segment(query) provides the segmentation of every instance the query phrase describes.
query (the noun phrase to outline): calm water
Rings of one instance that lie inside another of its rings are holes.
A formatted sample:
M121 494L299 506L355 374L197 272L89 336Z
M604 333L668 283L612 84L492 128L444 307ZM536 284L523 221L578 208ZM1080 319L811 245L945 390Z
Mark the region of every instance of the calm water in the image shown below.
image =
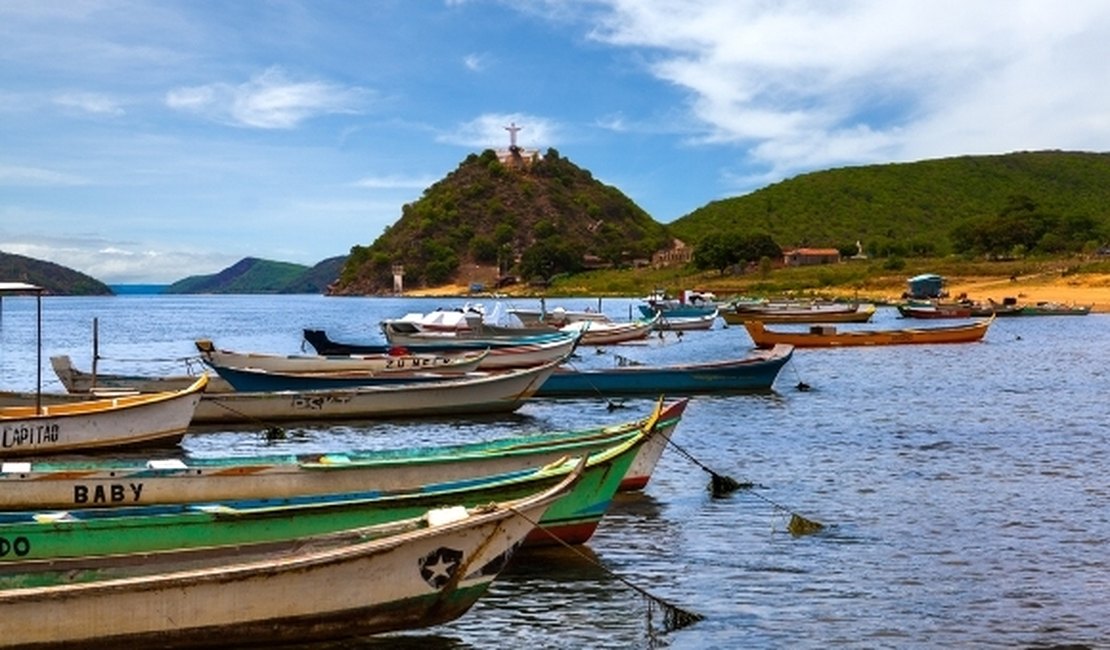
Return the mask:
M375 648L486 648L513 645L547 648L635 648L648 646L645 600L632 586L705 617L705 621L655 639L658 648L1037 648L1076 644L1110 648L1110 315L998 320L980 345L798 351L770 394L695 398L676 433L676 441L699 462L720 474L757 483L758 490L713 500L706 490L708 472L669 449L645 493L621 497L587 548L527 553L470 613L446 627L343 646ZM459 304L450 300L213 296L195 297L127 296L111 298L48 298L44 300L44 357L65 352L86 370L91 364L92 320L98 317L102 371L182 372L194 338L208 338L229 349L294 353L301 350L301 328L320 327L339 340L376 340L379 319ZM249 454L261 451L342 449L483 438L638 418L650 408L649 400L624 400L617 411L600 399L531 402L515 414L493 418L290 427L287 438L269 442L257 429L212 430L187 437L184 447L195 455ZM613 364L615 354L649 363L745 354L751 343L741 327L653 339L650 344L581 351L577 365ZM7 298L0 323L0 380L8 390L35 387L34 300ZM794 539L784 530L790 511L829 525L822 534ZM604 311L625 320L635 300L605 300ZM883 308L871 326L903 324L892 309ZM596 299L548 301L576 309L597 305ZM61 390L44 360L45 387Z

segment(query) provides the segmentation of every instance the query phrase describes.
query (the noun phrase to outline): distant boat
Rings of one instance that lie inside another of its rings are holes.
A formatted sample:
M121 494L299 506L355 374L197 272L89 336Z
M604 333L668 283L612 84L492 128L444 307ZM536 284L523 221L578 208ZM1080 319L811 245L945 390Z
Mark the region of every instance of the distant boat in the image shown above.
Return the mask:
M712 308L707 312L700 314L696 314L691 311L679 309L660 312L660 317L656 325L656 330L671 331L700 331L712 329L719 315L717 308Z
M657 313L651 317L627 322L577 322L565 326L559 330L568 333L577 333L581 335L580 345L609 345L645 339L652 332L661 320L661 315Z
M788 344L799 348L919 344L964 343L979 341L983 338L995 317L992 317L974 323L932 328L912 328L877 330L839 330L834 326L812 326L805 331L768 330L761 321L748 321L743 324L757 347L766 348L781 344Z
M578 370L565 366L558 368L544 383L536 393L536 397L614 397L632 395L682 394L688 395L770 390L781 369L791 358L793 348L788 345L779 345L768 351L757 351L748 356L732 360L660 366L646 365L627 365L611 368Z
M739 301L733 303L727 308L721 310L721 316L729 325L738 325L748 321L760 321L770 323L857 323L870 321L876 310L874 304L818 303L801 303L797 302L773 303Z
M262 546L207 549L201 554L187 552L79 560L53 565L16 565L0 576L0 638L5 646L67 649L93 647L221 647L327 641L442 624L464 615L504 567L514 551L556 501L565 496L580 475L573 472L562 481L509 501L487 503L470 510L448 504L410 518Z

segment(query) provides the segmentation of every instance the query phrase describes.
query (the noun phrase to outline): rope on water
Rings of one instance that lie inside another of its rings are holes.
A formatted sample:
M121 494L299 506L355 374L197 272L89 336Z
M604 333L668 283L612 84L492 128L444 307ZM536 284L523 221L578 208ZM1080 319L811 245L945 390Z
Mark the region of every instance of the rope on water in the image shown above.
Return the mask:
M641 595L645 600L647 607L646 619L648 636L654 641L656 634L654 610L658 607L663 613L662 631L666 634L689 626L704 619L702 615L684 609L666 600L651 593L590 557L545 528L537 522L530 519L515 509L510 509L533 524L539 530L562 546L568 549Z
M740 482L730 477L716 472L696 459L693 455L673 441L669 437L667 442L686 458L711 475L709 490L714 498L720 498L741 489L773 506L777 510L791 515L786 529L795 537L819 532L825 528L824 524L807 518L775 502L754 490L756 486L753 482L748 481Z
M246 414L232 407L225 403L218 397L211 393L207 398L207 400L243 419L263 427L263 433L268 440L274 440L284 438L286 434L286 430L282 427L271 422L267 422L255 417Z

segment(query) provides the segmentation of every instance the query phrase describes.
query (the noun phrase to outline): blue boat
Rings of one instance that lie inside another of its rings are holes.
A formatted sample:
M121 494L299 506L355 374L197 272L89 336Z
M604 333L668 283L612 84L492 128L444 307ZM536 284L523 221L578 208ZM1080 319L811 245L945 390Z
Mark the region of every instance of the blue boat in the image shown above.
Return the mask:
M768 350L756 351L744 358L712 362L661 366L643 365L628 365L611 368L578 370L561 366L542 384L534 397L607 397L641 395L680 395L769 391L780 371L793 355L793 345L780 345Z

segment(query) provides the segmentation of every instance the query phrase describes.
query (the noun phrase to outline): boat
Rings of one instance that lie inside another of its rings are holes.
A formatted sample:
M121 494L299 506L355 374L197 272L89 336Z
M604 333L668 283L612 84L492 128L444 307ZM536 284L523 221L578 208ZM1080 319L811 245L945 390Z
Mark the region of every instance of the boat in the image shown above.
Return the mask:
M387 353L391 350L402 348L411 352L426 353L489 349L489 353L479 365L479 370L493 370L534 366L568 356L579 343L580 334L556 331L544 332L533 331L529 336L492 336L480 338L464 338L437 336L409 337L399 335L396 343L380 344L344 343L331 340L323 330L304 329L304 339L321 355Z
M805 331L768 330L761 321L746 321L744 326L757 347L767 348L780 344L788 344L801 348L913 344L966 343L982 340L995 316L972 323L930 328L911 328L876 330L839 330L834 326L812 326Z
M815 302L811 303L795 302L764 302L736 301L720 312L721 316L727 324L737 325L756 320L771 323L857 323L868 322L877 310L873 304Z
M592 536L638 452L654 431L656 422L649 422L644 431L601 451L561 459L543 467L450 481L431 480L415 489L394 492L364 485L359 491L256 499L132 506L71 508L64 510L17 510L0 512L0 538L8 542L10 551L0 555L0 566L35 561L52 562L75 558L161 553L282 542L420 516L426 510L448 504L476 507L488 503L520 498L560 482L586 459L579 481L549 509L526 541L534 545L581 544Z
M1086 315L1090 313L1093 307L1091 304L1083 305L1065 304L1047 301L1039 301L1038 303L1022 305L1018 315L1025 316L1037 316L1068 315L1077 316Z
M691 290L685 290L677 299L667 293L665 289L656 287L649 296L643 297L643 303L637 307L645 317L649 317L656 311L673 312L685 316L705 314L721 306L717 301L716 295L710 292Z
M899 312L904 318L931 319L942 319L988 317L994 314L994 308L969 302L943 303L919 303L911 302L896 306Z
M414 353L403 348L396 348L387 353L355 355L285 355L250 352L238 352L216 348L211 340L201 339L194 342L203 360L214 366L246 368L279 373L383 373L415 371L461 373L476 371L489 350L462 350L455 352Z
M0 295L36 295L37 327L37 362L39 366L34 400L26 404L0 407L0 457L7 458L37 454L88 451L156 443L176 443L183 437L208 380L206 376L196 377L191 385L181 390L148 394L78 400L61 404L44 405L42 395L41 364L41 305L42 287L25 283L0 283Z
M626 322L577 322L561 327L560 331L570 333L578 333L581 337L579 344L592 346L616 344L645 339L653 331L663 317L657 312L650 318L644 318Z
M756 350L751 355L736 359L711 362L660 366L646 365L625 365L611 368L578 370L565 366L558 368L544 383L536 393L536 397L581 397L596 396L609 397L652 394L702 394L765 391L770 390L779 372L792 356L793 347L789 345L777 345L769 350Z
M436 382L458 378L473 378L489 376L492 371L477 371L465 373L455 373L424 371L369 372L363 371L333 372L281 372L260 370L255 368L222 366L206 359L206 363L238 392L266 392L332 390L373 386L406 385L410 384Z
M672 310L660 312L660 318L656 325L656 330L667 331L702 331L712 329L719 315L718 309L714 308L707 312L702 314L689 313L684 310Z
M479 372L457 377L442 375L431 381L353 387L338 389L260 391L244 392L232 390L203 394L193 414L192 424L277 422L282 421L398 418L501 413L513 412L527 400L562 360L558 359L544 364L489 373ZM65 402L81 396L50 395L50 399ZM9 403L16 397L10 393L4 397ZM166 380L156 378L148 380L157 384ZM146 384L139 382L134 388L141 390Z
M439 482L458 481L537 468L574 456L601 451L639 435L651 434L621 482L621 489L642 489L654 469L651 447L665 443L681 419L688 401L680 400L664 405L660 403L649 416L628 422L571 431L549 432L466 444L295 455L207 458L149 458L145 460L97 458L38 460L0 463L0 510L57 509L213 502L355 492L371 488L384 492L412 491L423 486L431 475Z
M0 638L5 647L74 649L136 647L227 647L328 641L442 624L460 617L482 596L518 546L556 501L568 494L579 474L568 472L562 482L519 498L469 509L457 506L438 507L408 519L253 548L206 549L202 554L177 553L77 560L59 565L10 565L0 568Z
M599 298L597 310L589 307L581 310L570 310L560 305L548 311L545 299L540 298L540 308L534 309L519 307L511 307L506 309L506 314L520 322L524 327L539 328L558 328L574 322L611 322L610 318L601 311L601 306Z
M193 384L201 374L206 374L203 364L196 357L197 368L187 363L188 374L157 376L97 372L88 372L78 369L68 355L54 355L49 358L54 373L67 392L76 395L94 394L113 395L132 393L151 393L172 390L182 390ZM217 375L208 373L209 380L205 390L205 394L234 391L233 387Z

